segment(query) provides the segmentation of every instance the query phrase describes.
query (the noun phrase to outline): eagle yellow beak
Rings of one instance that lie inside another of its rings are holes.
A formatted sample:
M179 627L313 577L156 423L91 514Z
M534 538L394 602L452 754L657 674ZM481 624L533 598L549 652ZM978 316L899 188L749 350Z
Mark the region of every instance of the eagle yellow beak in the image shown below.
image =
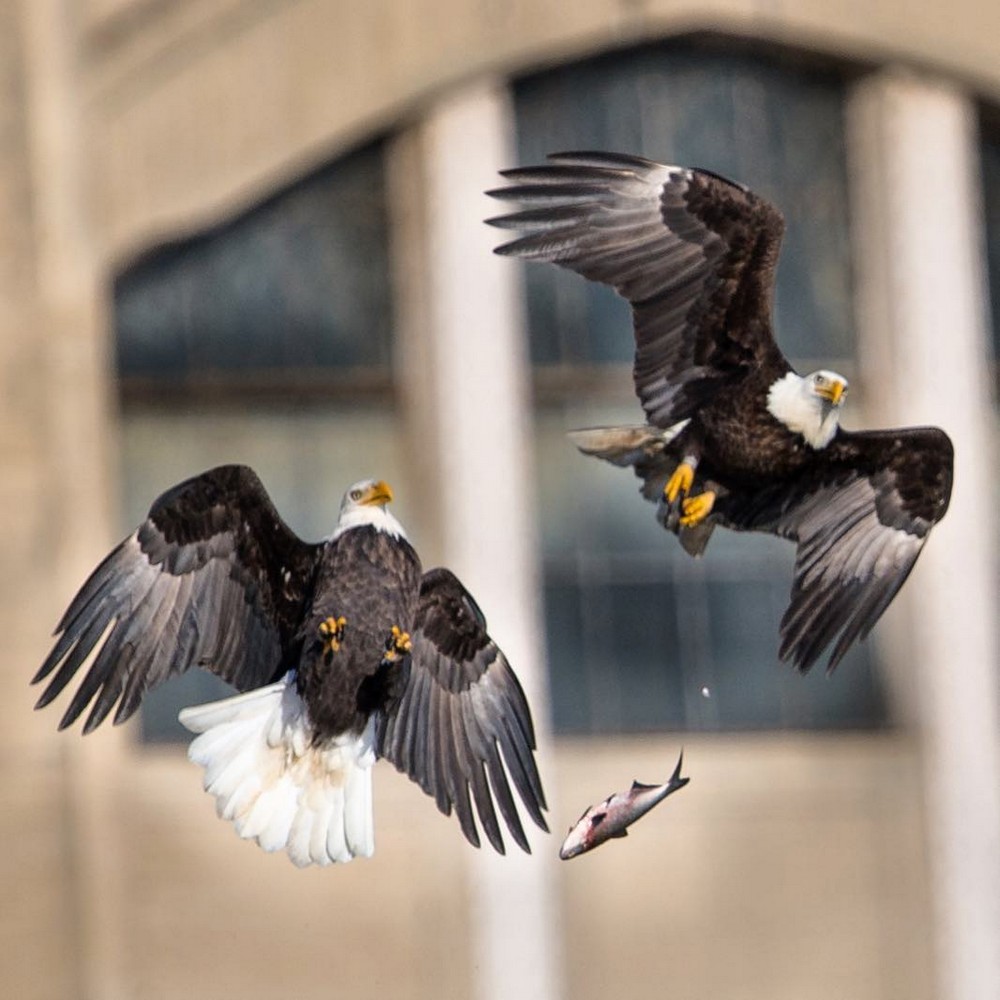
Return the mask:
M834 406L838 405L841 401L847 389L847 381L835 381L831 380L828 385L816 388L817 394L826 399Z
M393 501L393 493L391 487L384 481L380 480L368 488L358 503L365 505L384 505Z

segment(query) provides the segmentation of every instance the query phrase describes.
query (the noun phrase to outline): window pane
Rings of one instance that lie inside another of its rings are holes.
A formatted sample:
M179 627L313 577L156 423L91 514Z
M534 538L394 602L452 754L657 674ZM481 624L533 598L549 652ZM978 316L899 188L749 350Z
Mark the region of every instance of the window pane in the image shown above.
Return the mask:
M123 274L115 285L115 315L120 374L176 380L216 371L236 375L265 371L388 365L392 322L388 289L388 245L382 146L378 143L353 154L291 186L244 215L213 230L155 251Z
M843 80L839 75L783 60L668 44L631 51L561 68L519 82L515 91L520 163L538 163L547 153L567 149L601 149L642 154L663 162L705 167L742 182L774 201L785 215L787 227L776 292L776 326L779 343L791 358L849 358L853 353L843 113ZM532 359L538 364L631 361L632 343L628 309L609 291L552 268L529 267L527 274Z
M804 678L778 662L779 623L791 589L794 548L776 539L717 531L704 557L694 561L655 521L654 508L638 495L638 481L627 472L579 455L564 438L570 428L641 422L642 412L620 373L633 359L633 339L628 306L610 291L552 266L525 267L531 353L541 400L537 414L540 499L546 587L548 648L555 729L566 732L612 732L672 728L717 729L779 727L870 726L884 722L885 708L869 645L856 647L829 681L820 667ZM540 162L551 151L593 148L638 153L663 162L704 167L747 184L779 205L787 225L776 294L776 331L779 343L793 361L842 365L854 356L843 116L844 78L838 73L787 57L676 42L611 54L521 80L515 91L520 163ZM601 365L608 373L601 403L594 394ZM558 380L545 372L550 365L560 365Z

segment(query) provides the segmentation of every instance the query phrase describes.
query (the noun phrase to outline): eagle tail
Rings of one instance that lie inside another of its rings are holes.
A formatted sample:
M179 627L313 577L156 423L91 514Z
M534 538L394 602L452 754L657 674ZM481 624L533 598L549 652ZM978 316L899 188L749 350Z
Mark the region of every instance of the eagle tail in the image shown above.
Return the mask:
M374 849L371 769L375 759L373 722L360 735L350 734L313 746L304 704L298 694L292 673L277 683L224 700L185 709L179 715L181 723L198 735L189 748L188 757L204 768L204 788L214 796L219 816L232 822L240 838L255 840L265 851L285 851L298 867L349 861L356 856L370 857Z
M585 454L600 458L621 467L638 466L661 457L665 449L690 421L685 420L665 430L651 425L631 425L615 427L597 427L570 431L568 435L573 444Z
M663 496L664 487L680 460L680 456L670 446L690 421L684 420L665 429L649 425L631 425L616 427L599 427L571 431L568 436L582 453L605 460L620 467L632 467L639 478L643 479L642 495L657 505L657 520L668 530L678 535L681 545L689 555L700 556L704 551L714 530L714 521L707 520L690 527L680 525L680 503L667 503Z

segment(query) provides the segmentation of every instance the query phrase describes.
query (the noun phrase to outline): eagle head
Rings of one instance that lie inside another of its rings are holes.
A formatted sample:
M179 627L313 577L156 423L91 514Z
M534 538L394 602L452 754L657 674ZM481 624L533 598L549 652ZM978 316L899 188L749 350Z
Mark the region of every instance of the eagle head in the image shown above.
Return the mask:
M331 540L337 537L347 529L356 527L369 526L398 538L406 537L401 525L385 507L394 499L391 487L384 480L366 479L357 482L350 486L342 498L338 523Z
M841 406L848 392L848 380L836 372L825 370L820 370L807 375L807 384L811 392L822 401L822 405L826 410L837 409Z
M383 508L394 499L391 487L383 480L366 479L353 484L344 494L341 504L341 514L353 507L359 507L375 505Z
M827 370L819 370L803 377L793 372L789 372L770 386L767 399L767 407L770 413L793 432L801 434L810 446L817 449L823 448L832 440L839 424L840 409L847 395L849 381L840 374Z

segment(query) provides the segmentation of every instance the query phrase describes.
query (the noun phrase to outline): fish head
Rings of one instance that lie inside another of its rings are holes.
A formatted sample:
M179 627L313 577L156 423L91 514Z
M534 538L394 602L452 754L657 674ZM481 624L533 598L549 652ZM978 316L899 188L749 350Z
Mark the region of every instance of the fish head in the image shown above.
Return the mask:
M581 821L570 829L560 849L559 854L560 859L567 860L584 853L588 848L586 841L587 826Z
M602 843L611 835L611 830L604 824L607 817L607 802L600 806L590 807L569 831L560 849L559 855L562 860L567 860L588 851Z

